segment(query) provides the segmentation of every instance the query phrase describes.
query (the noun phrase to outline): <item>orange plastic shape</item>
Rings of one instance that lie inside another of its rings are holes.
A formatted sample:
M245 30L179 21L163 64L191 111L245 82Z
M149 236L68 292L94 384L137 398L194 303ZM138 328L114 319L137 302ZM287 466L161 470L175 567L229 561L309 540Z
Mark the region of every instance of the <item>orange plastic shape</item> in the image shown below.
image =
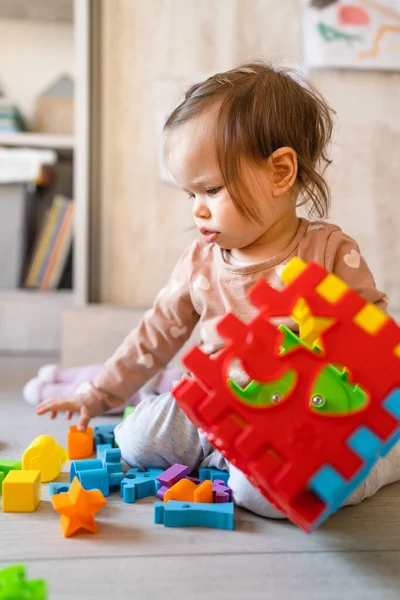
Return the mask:
M78 431L76 426L71 426L68 435L68 456L71 460L88 458L92 456L93 452L93 429L89 426L85 432Z
M97 533L97 524L94 517L107 502L102 493L98 490L85 490L81 485L77 477L75 477L70 487L68 492L55 495L51 497L52 504L55 511L61 514L60 525L64 537L69 537L80 530L86 530L93 533Z
M213 499L212 480L204 480L194 491L194 502L207 503L213 503Z
M208 480L204 481L199 485L197 485L192 481L188 479L181 479L165 492L164 497L164 503L166 503L170 500L174 500L186 502L213 503L213 499L212 482Z
M170 500L176 500L186 502L193 502L194 492L197 487L195 483L187 479L181 479L172 486L165 492L164 497L164 504Z

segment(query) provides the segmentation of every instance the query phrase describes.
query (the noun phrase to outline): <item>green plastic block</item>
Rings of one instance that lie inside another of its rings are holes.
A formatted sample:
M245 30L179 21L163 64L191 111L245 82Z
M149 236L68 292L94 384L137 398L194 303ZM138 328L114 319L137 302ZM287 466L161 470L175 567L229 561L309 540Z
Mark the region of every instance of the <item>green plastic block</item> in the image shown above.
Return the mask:
M12 470L21 470L21 462L19 461L3 459L0 459L0 472L4 473L4 477L5 476Z
M40 579L28 581L25 578L25 565L14 565L0 571L0 600L47 600L47 585L45 581Z
M124 410L123 416L123 420L127 418L130 414L134 412L136 408L135 406L127 406Z

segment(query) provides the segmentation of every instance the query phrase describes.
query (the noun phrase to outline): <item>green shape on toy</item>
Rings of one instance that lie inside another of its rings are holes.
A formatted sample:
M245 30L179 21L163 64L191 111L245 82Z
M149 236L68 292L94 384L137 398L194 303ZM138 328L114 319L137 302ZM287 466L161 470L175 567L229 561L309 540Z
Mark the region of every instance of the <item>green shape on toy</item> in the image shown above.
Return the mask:
M21 470L21 462L19 461L12 460L0 459L0 472L4 473L5 477L11 470Z
M322 371L317 378L312 390L310 400L310 406L312 410L329 415L343 415L364 408L368 402L368 395L357 385L352 385L348 380L348 372L344 369L340 369L332 365L328 365ZM292 370L286 373L279 379L271 382L261 383L253 380L244 389L228 378L227 382L234 395L243 402L255 408L264 408L281 403L289 394L296 380L296 372ZM284 335L280 351L280 355L287 353L299 346L303 346L309 350L319 353L320 349L316 347L310 348L295 334L285 326L280 326L279 329Z
M135 411L136 407L134 406L128 406L124 408L123 419L124 421L129 415Z
M25 565L14 565L0 571L0 600L47 600L47 586L45 581L40 579L28 581L25 578Z

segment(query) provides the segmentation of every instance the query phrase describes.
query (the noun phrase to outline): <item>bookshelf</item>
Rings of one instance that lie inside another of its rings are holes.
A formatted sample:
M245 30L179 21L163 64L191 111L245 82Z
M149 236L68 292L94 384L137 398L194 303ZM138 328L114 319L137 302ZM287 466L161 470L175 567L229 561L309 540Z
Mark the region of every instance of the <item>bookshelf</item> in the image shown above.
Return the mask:
M89 134L90 112L90 15L92 0L0 0L0 19L6 19L16 27L24 28L28 22L61 24L73 29L73 42L71 48L73 55L75 91L74 104L74 135L58 135L29 132L0 134L0 147L53 149L60 154L72 156L74 173L73 180L73 196L75 204L74 241L74 267L72 290L60 290L0 289L0 352L39 352L52 353L59 352L61 348L61 333L62 315L65 310L74 306L82 306L88 303L89 193ZM49 48L49 52L53 52L54 48Z
M64 135L48 134L25 132L19 133L0 133L0 146L11 147L26 147L73 151L74 147L74 136Z

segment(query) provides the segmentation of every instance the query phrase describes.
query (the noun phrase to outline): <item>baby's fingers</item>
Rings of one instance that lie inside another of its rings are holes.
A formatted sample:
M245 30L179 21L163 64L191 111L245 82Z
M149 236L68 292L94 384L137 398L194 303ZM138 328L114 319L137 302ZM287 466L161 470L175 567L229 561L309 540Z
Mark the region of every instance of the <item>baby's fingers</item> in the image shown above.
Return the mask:
M77 429L80 431L86 431L86 430L91 418L86 408L82 406L80 413L80 417L77 425Z
M36 413L41 416L47 412L57 413L55 412L74 409L71 405L71 401L66 398L53 398L43 402L36 407Z

